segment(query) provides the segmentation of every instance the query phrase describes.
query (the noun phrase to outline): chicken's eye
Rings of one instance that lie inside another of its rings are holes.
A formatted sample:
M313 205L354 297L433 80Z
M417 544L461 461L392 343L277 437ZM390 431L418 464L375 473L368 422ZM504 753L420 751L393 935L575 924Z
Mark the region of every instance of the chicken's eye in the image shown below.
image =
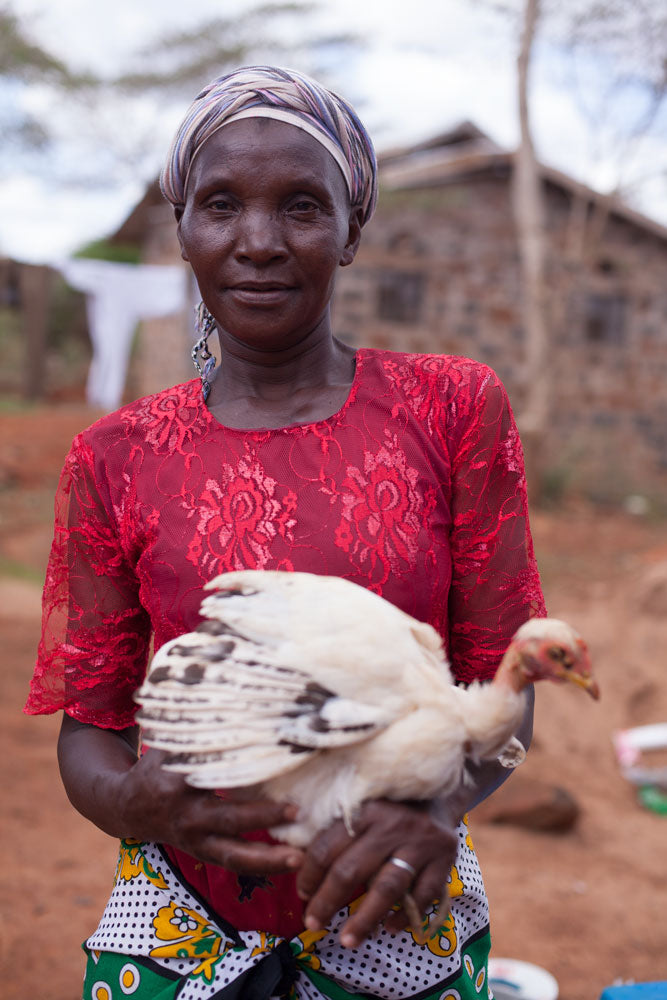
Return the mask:
M549 654L552 659L562 664L565 669L571 669L572 665L572 661L563 647L559 646L552 646L549 651Z

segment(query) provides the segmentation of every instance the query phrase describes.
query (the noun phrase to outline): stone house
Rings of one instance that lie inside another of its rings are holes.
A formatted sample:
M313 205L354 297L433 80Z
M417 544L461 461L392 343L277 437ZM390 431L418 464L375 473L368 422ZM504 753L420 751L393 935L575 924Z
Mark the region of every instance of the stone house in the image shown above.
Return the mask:
M549 362L551 389L549 428L543 443L542 461L547 489L575 488L600 501L618 502L632 494L642 494L655 506L667 509L667 229L616 200L606 199L558 171L542 166L549 251L548 307L552 350ZM409 351L461 354L480 359L497 370L506 385L520 423L525 391L524 360L526 342L519 311L520 281L511 200L512 155L467 122L448 132L409 148L390 151L380 157L380 199L375 217L366 228L355 264L339 273L334 303L334 330L350 344ZM144 325L138 361L143 373L142 388L146 393L190 375L188 351L193 338L189 317ZM179 254L171 210L154 184L113 239L120 242L141 241L147 263L173 263Z

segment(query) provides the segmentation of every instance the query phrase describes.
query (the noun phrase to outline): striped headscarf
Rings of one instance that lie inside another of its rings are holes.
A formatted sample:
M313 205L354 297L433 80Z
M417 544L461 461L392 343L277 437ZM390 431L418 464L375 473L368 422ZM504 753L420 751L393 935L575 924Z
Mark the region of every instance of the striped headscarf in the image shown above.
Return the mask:
M370 138L352 107L343 99L300 72L270 66L254 66L242 68L218 78L208 84L191 105L174 138L160 181L163 194L173 205L184 206L189 174L194 158L207 140L222 127L230 122L249 117L269 117L295 125L309 133L321 143L336 160L345 178L352 205L363 208L362 224L368 221L374 210L377 198L377 168L374 150Z

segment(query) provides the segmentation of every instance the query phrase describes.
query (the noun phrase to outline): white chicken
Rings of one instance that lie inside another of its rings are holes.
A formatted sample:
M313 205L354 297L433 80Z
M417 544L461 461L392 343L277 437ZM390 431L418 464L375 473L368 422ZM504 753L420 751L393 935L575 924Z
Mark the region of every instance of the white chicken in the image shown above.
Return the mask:
M145 745L167 751L166 768L186 774L187 783L199 788L259 787L258 792L276 801L290 801L299 807L296 821L271 831L277 838L302 847L340 816L351 830L357 808L369 799L438 800L464 781L466 758L476 761L498 758L508 747L505 762L518 763L517 740L511 740L525 713L525 686L542 678L573 681L598 698L585 643L568 624L552 619L531 619L518 630L492 682L455 686L443 652L441 638L430 625L415 620L369 590L339 578L287 572L241 571L219 575L206 586L214 592L201 603L203 622L196 630L161 646L136 697Z

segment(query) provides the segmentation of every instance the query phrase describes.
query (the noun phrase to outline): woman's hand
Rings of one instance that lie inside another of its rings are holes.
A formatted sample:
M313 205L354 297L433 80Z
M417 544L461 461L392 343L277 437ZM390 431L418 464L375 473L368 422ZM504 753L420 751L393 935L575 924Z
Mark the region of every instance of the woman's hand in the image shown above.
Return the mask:
M165 842L202 860L242 873L265 874L297 868L302 860L302 851L283 845L272 845L240 839L239 835L248 831L266 829L294 819L296 810L292 807L257 798L240 797L228 792L223 798L213 791L199 790L187 785L183 776L165 771L161 765L166 756L165 752L148 749L118 784L119 817L125 829L130 830L135 839Z
M183 776L166 771L160 766L165 756L161 751L149 750L138 759L136 755L136 730L127 730L121 733L82 724L64 715L59 744L59 761L64 784L72 805L110 836L167 843L205 861L244 873L267 874L298 868L303 858L302 852L286 845L272 845L239 839L241 833L281 824L294 819L294 808L263 800L241 800L232 794L223 799L214 792L195 789L187 785Z
M357 889L360 894L367 887L366 894L358 908L341 929L340 938L342 946L354 948L373 933L382 921L390 931L399 931L409 923L401 904L406 892L411 893L421 914L425 912L433 900L441 897L457 852L457 808L452 808L450 822L442 823L443 811L437 826L431 817L428 804L407 804L380 800L364 803L354 824L355 837L348 834L342 821L338 821L316 838L309 848L297 879L298 892L308 903L305 913L305 925L312 930L324 928L337 911L351 900ZM416 876L389 861L390 857L399 857L415 869ZM398 912L389 913L397 903Z

